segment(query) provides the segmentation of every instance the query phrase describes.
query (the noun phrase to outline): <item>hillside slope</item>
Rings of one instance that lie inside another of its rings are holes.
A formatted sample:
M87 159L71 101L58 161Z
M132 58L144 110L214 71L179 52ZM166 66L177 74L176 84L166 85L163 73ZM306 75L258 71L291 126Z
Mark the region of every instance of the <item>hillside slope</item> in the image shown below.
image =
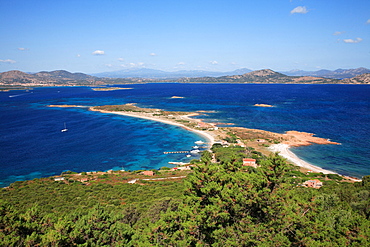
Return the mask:
M264 70L259 70L243 74L243 75L224 76L220 77L210 77L188 78L183 78L178 81L181 82L211 82L240 83L337 83L337 80L315 77L307 77L309 76L302 77L298 77L288 76L278 72L268 69L262 69Z

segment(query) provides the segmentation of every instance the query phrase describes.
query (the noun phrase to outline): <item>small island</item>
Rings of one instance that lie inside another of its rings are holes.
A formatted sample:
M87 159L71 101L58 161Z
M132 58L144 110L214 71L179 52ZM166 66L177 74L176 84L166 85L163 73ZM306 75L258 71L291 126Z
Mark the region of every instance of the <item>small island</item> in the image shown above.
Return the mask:
M92 88L92 90L97 91L108 91L123 90L129 90L134 88L130 88L114 87L98 87L96 88Z
M47 107L51 107L64 108L86 108L89 106L75 105L47 105Z
M254 104L254 106L261 107L275 107L273 105L265 104Z

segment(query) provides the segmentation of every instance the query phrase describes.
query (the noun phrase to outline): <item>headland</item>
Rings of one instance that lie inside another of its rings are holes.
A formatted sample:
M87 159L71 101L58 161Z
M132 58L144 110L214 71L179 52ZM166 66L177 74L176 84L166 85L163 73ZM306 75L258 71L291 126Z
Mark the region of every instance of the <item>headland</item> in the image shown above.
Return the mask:
M205 114L203 111L191 112L166 111L159 109L137 107L135 103L121 105L115 105L95 106L89 107L89 110L104 113L115 114L161 122L167 124L178 126L198 134L206 138L210 148L216 141L223 140L232 136L236 137L236 145L251 147L260 152L266 155L277 152L282 156L305 172L309 171L318 173L331 174L336 173L311 164L297 157L294 153L290 151L290 147L306 146L311 144L332 145L340 145L340 143L330 141L329 139L317 137L310 133L294 131L288 131L283 134L267 131L255 129L251 129L240 127L217 127L218 124L212 123L207 123L200 119L191 117ZM82 107L76 106L50 105L50 107ZM350 177L344 177L347 179L356 180Z

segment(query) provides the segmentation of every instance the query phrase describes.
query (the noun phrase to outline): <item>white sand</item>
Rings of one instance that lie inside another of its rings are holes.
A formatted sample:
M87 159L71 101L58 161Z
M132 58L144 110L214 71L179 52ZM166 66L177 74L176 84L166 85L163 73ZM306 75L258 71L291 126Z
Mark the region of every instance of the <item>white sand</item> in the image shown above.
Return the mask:
M180 123L179 123L172 121L166 119L149 116L146 116L142 114L127 112L114 112L104 111L105 113L109 113L127 116L138 118L147 119L147 120L156 121L164 123L181 127L185 128L185 129L196 133L203 136L207 139L209 140L209 148L210 146L211 148L215 141L215 138L210 134L204 131L202 131L190 128ZM187 118L188 116L184 116L182 117ZM189 115L189 116L193 116L191 115L193 114Z
M301 167L305 168L314 172L320 173L321 172L325 174L335 174L335 172L329 171L313 165L297 157L294 153L289 150L290 146L287 144L274 144L269 147L269 149L274 152L279 152L279 155L285 158L289 161L298 166Z
M280 155L297 166L305 168L314 172L320 173L321 172L325 174L337 174L337 173L327 170L321 168L313 165L297 157L294 153L290 151L290 146L287 144L273 144L268 148L273 152L279 152L279 156ZM142 114L138 113L126 112L114 112L99 110L100 112L116 114L121 115L138 118L146 119L148 120L161 122L167 124L178 126L184 128L189 131L191 131L203 136L209 140L209 149L215 143L215 139L213 135L204 131L202 131L190 128L180 123L158 117L149 116ZM182 116L182 119L191 117L198 114L190 114L188 115ZM355 178L349 177L345 178L350 179L356 181L362 181ZM197 121L202 121L197 119L190 119Z

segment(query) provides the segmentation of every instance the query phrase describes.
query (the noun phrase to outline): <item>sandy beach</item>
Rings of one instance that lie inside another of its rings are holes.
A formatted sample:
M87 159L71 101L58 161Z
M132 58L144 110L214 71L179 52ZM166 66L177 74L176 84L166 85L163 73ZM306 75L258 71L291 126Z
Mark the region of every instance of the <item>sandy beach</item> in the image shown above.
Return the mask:
M335 174L334 172L327 170L321 168L313 165L297 157L290 149L290 145L283 143L278 144L274 144L269 147L269 150L273 152L279 152L280 155L297 166L302 167L313 172L328 174ZM179 126L203 136L208 139L211 147L215 141L215 137L205 131L198 130L190 128L184 125L165 118L144 115L144 113L130 112L114 112L98 110L101 112L109 113L127 116L146 119L153 121L161 122L172 125ZM196 114L189 114L181 116L182 119L187 119L192 121L201 122L201 120L197 119L190 119L191 116L198 115ZM306 143L300 145L307 145ZM312 136L310 133L308 136ZM302 142L302 140L299 141Z
M209 148L210 146L211 148L215 141L215 137L209 133L203 131L190 128L182 124L165 118L146 115L143 114L145 113L131 112L126 112L110 111L98 110L91 106L90 110L94 111L98 111L104 113L108 113L115 114L132 117L146 119L148 120L161 122L166 124L178 126L183 128L189 131L191 131L206 138L207 139L209 143ZM189 115L184 115L180 118L185 119L190 119L190 116L198 115L196 114L187 114ZM193 119L193 121L197 121L195 120Z
M277 138L283 141L278 144L273 144L267 149L271 152L278 152L283 157L295 165L313 172L328 174L336 174L336 173L311 164L297 157L290 149L289 147L311 145L312 143L323 144L331 144L338 145L341 143L334 142L324 138L316 137L311 133L293 131L289 131L284 134L280 134L261 130L248 129L244 128L234 127L230 130L252 131L273 138ZM145 119L153 121L161 122L166 124L178 126L202 136L208 140L209 148L215 143L215 137L220 138L222 131L206 131L193 128L181 123L181 121L190 122L195 126L204 124L210 127L215 126L215 124L205 123L200 119L195 119L190 117L200 115L197 112L187 113L166 112L166 114L156 114L162 110L156 109L148 109L135 107L135 104L126 104L126 106L135 110L141 109L141 111L122 111L107 110L104 108L100 109L99 107L89 107L89 110L105 113L121 115L125 116ZM52 107L62 107L53 105ZM353 180L353 178L348 178Z
M313 172L317 173L332 174L336 174L340 175L340 174L315 166L299 158L291 151L290 150L290 145L282 143L278 144L274 144L269 147L270 150L274 152L279 152L279 155L285 158L289 161L298 166L306 169ZM343 178L357 182L359 182L363 180L357 178L346 176L341 175Z
M193 129L186 126L182 124L171 121L166 119L154 117L140 115L138 114L132 114L124 112L109 112L115 114L116 114L133 117L141 118L153 121L163 122L162 123L178 126L179 126L185 129L196 133L208 139L210 147L214 144L215 140L215 138L210 134L204 131ZM183 118L188 118L194 114L190 114L188 115L183 116Z
M290 151L290 146L287 144L279 143L281 144L274 144L269 147L270 150L274 152L278 152L280 156L284 157L285 158L289 161L298 166L309 170L313 172L328 174L335 174L334 172L327 170L321 168L313 165L297 157L294 153Z

